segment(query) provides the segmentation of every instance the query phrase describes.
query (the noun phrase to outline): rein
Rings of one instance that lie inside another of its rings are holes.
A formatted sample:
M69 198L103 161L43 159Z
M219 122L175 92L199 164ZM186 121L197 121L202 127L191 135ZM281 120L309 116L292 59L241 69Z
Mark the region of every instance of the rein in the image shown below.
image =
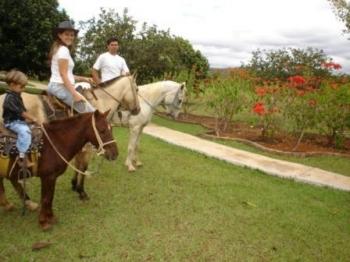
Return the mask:
M83 172L75 167L68 161L64 158L64 157L58 150L49 136L43 124L41 124L40 128L41 128L44 134L48 140L50 144L53 148L54 150L65 163L75 171L80 174L83 175L87 176L91 176L90 172L87 171ZM103 154L105 151L103 147L108 144L113 143L116 141L114 139L110 141L104 143L101 138L99 133L96 127L96 123L95 118L93 113L92 115L92 126L97 140L99 145L98 151L98 155Z

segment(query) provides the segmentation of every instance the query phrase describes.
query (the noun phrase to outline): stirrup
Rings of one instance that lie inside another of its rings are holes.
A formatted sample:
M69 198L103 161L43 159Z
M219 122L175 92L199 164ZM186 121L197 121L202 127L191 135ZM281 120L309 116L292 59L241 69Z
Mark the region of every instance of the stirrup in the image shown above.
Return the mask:
M34 164L34 163L30 161L28 161L30 160L26 157L22 158L19 158L18 161L18 165L22 168L29 168L35 165Z

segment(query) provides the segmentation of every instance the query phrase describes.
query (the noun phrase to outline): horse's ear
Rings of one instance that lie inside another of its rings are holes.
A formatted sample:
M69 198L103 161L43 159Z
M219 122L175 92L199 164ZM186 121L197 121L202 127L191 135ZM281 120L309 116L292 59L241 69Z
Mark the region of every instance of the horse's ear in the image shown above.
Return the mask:
M182 82L181 85L180 89L181 88L182 91L185 87L186 85L186 82Z
M136 81L137 75L137 71L136 69L132 75L132 76Z
M103 114L104 117L107 117L111 110L110 108L109 110L108 110L105 112Z

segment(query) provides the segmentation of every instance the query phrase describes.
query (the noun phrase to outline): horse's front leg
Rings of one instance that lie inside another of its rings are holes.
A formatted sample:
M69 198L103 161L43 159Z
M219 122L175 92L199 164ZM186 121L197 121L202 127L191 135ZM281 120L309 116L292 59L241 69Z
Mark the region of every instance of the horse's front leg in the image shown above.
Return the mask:
M56 222L54 216L52 208L52 205L54 197L55 187L57 177L48 175L43 175L41 178L41 207L39 217L39 223L43 230L47 230L51 228L54 223Z
M139 126L130 126L129 138L128 147L128 152L125 164L128 168L128 171L131 172L135 171L136 169L133 164L133 160L135 159L135 153L136 145L140 131L141 127Z
M21 183L20 184L16 176L12 176L10 179L11 183L16 191L20 199L23 199L23 197L25 201L25 205L28 210L33 211L37 210L39 205L30 199L29 195L25 192L23 187Z
M85 191L84 186L85 176L80 174L76 171L71 182L73 191L76 191L79 195L80 200L88 200L89 198L86 192ZM87 171L89 160L90 160L92 156L91 152L87 151L82 151L78 154L75 157L75 167L79 170L83 172Z
M142 133L145 126L142 126L140 129L139 133L137 137L135 150L134 154L133 163L138 167L142 166L143 164L140 160L139 154L140 142Z
M9 211L14 209L14 205L7 200L5 193L4 182L4 178L2 177L0 177L0 206L3 206L6 211Z

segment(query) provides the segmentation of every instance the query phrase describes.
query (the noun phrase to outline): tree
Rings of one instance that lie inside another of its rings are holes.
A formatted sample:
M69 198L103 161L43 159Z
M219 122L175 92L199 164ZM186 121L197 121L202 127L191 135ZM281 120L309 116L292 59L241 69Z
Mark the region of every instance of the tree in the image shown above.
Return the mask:
M248 64L248 68L259 77L266 79L272 79L277 78L281 80L285 80L292 76L301 75L311 77L330 76L330 71L323 65L332 60L321 50L315 49L310 47L305 49L287 48L276 50L258 50L253 52L253 56Z
M47 57L52 39L52 30L59 22L68 18L65 11L58 11L58 0L2 0L0 4L0 69L7 70L14 68L21 70L30 75L42 78L48 75L49 69L47 62Z
M344 0L328 0L332 6L334 12L341 21L345 23L346 28L343 32L350 33L350 3L348 3Z
M121 16L112 9L108 10L101 8L98 20L95 18L80 22L80 25L85 34L80 40L79 47L79 57L80 62L85 64L87 68L91 68L98 56L100 54L106 51L106 42L109 37L117 37L120 45L121 45L120 54L125 57L130 51L129 43L133 41L137 22L128 15L128 9L124 9L123 13Z
M81 39L78 58L80 59L79 66L85 73L91 68L98 55L106 51L106 40L112 36L118 38L121 46L120 53L126 60L131 71L138 71L138 83L145 83L161 77L166 73L177 73L183 70L191 70L195 65L198 77L204 77L207 73L209 69L208 61L199 51L195 51L189 41L179 37L171 35L169 31L159 30L156 25L149 26L144 22L139 32L136 31L137 21L128 15L128 9L124 9L123 14L120 15L112 9L106 10L102 8L98 19L93 18L85 22L81 22L82 29L85 33L84 37Z

